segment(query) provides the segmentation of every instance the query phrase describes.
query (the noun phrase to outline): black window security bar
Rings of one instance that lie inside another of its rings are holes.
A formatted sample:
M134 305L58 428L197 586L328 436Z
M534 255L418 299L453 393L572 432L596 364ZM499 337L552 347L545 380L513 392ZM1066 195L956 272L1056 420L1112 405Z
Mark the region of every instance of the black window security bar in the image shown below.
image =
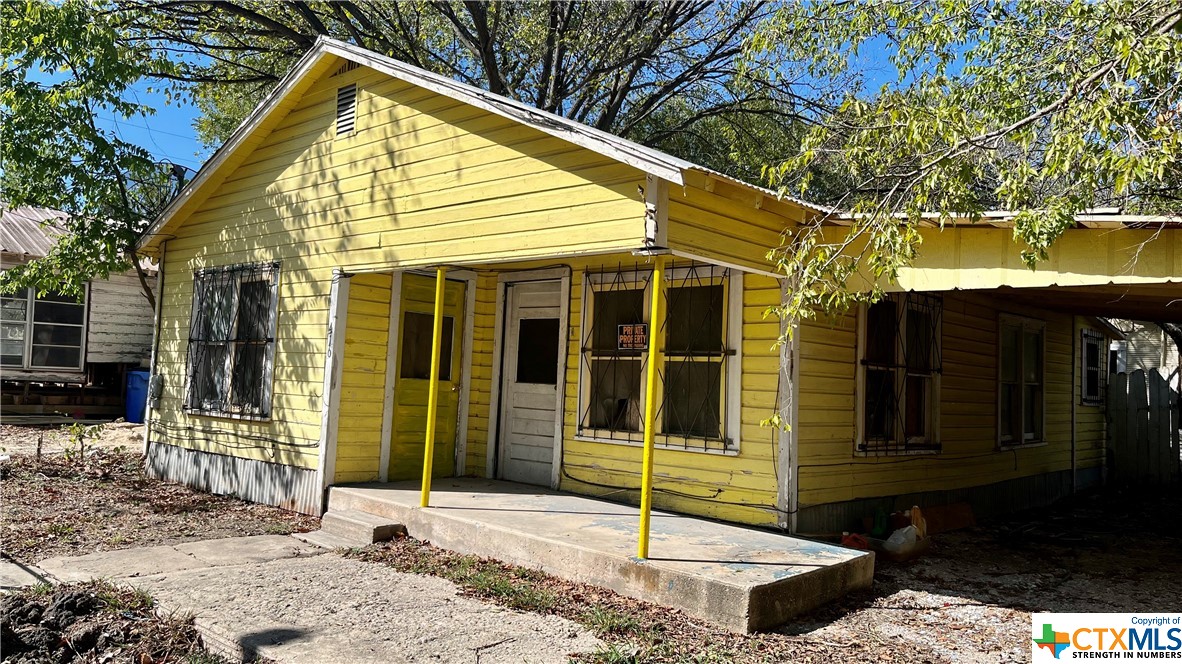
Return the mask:
M727 370L734 352L727 343L726 292L729 270L708 264L686 263L667 267L665 318L659 322L658 338L663 339L663 363L658 369L658 410L656 419L660 443L691 449L726 450L738 444L726 438ZM639 337L652 322L647 308L651 295L651 269L644 263L585 273L589 285L584 322L582 350L583 401L579 433L605 439L639 442L643 439L644 381L648 360L647 339Z
M863 369L863 410L861 450L887 453L939 449L937 422L938 399L937 378L942 372L941 344L942 316L942 296L922 293L890 294L866 308L861 362Z
M193 305L188 346L186 409L205 413L265 417L270 415L270 388L275 342L275 325L279 263L265 263L206 269L194 273Z
M1107 374L1105 341L1105 337L1097 331L1084 328L1081 332L1081 360L1080 393L1081 405L1101 405L1105 403L1108 378Z

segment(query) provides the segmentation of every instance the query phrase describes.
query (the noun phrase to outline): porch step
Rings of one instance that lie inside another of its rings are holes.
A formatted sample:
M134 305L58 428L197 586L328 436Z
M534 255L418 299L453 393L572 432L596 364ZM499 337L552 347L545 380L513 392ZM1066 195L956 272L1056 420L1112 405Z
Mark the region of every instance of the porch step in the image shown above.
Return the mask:
M354 548L360 546L357 542L327 532L323 530L291 534L294 538L301 541L318 547L332 550Z
M334 509L330 507L329 511L324 514L321 521L322 531L351 542L353 546L362 546L391 539L400 532L405 533L405 528L399 523L384 517L352 509Z

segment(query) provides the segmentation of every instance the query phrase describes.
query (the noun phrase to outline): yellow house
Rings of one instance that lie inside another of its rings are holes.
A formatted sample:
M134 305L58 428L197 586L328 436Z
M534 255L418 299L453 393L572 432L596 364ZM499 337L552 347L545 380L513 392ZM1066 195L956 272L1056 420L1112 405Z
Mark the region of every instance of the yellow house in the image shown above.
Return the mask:
M764 313L790 286L765 259L785 228L816 222L830 211L743 183L691 163L343 43L322 38L144 235L142 250L161 259L157 337L147 452L151 472L203 488L319 514L329 485L419 478L431 397L435 395L433 474L437 476L481 476L633 501L640 487L650 346L658 376L652 415L654 504L673 511L803 532L831 531L880 507L964 499L1001 508L1048 501L1099 480L1104 463L1104 420L1096 391L1101 374L1091 349L1109 330L1092 315L1115 315L1166 320L1182 274L1182 230L1135 230L1118 217L1081 224L1037 273L1022 268L1004 220L929 233L920 259L882 304L797 329L791 345L775 348L782 324ZM793 426L786 432L760 424L776 411ZM437 371L431 359L436 328L440 339Z

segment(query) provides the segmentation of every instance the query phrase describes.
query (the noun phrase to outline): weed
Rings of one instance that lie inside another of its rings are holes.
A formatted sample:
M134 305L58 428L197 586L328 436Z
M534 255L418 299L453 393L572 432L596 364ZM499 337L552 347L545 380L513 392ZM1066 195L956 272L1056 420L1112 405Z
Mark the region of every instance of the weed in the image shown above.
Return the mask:
M104 604L107 608L117 613L122 612L144 613L152 610L156 602L148 592L134 587L122 587L103 583L96 586L96 595Z
M77 422L62 426L68 437L65 447L64 455L67 461L76 461L84 456L88 441L97 440L101 434L102 424L86 425Z
M50 535L56 537L64 537L72 535L76 532L74 527L66 524L54 523L48 526L47 530Z
M640 624L634 617L613 609L596 606L591 606L582 616L583 622L594 629L599 636L614 635L627 635L639 630Z
M31 596L41 597L45 597L50 595L54 592L54 588L53 584L46 582L40 582L32 586L25 588L23 592Z
M643 661L639 648L633 645L618 643L608 643L600 646L591 656L590 661L596 664L638 664Z

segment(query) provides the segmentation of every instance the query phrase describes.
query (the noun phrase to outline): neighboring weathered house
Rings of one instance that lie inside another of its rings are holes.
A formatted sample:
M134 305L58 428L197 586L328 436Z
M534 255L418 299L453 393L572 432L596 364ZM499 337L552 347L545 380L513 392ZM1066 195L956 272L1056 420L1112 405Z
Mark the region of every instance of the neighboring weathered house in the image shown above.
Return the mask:
M29 289L0 298L3 318L0 324L0 377L3 381L5 414L31 413L82 412L89 414L114 414L122 412L123 377L127 369L149 365L153 330L153 312L133 271L90 282L82 300L53 293L37 293ZM0 218L0 270L47 255L60 232L53 222L63 214L54 210L30 207L3 208Z
M1160 324L1144 321L1122 320L1117 319L1110 322L1124 333L1124 339L1113 341L1110 346L1109 369L1111 373L1142 371L1157 371L1177 391L1182 389L1182 361L1180 357L1178 345Z
M322 39L211 159L146 234L141 249L163 261L157 372L163 389L150 419L149 465L154 473L205 488L318 513L331 484L417 478L422 472L431 379L439 389L433 469L438 476L476 475L634 501L640 484L645 403L655 408L655 505L669 510L804 532L840 530L881 509L968 499L985 512L1041 504L1100 481L1104 461L1103 352L1111 331L1094 316L1182 319L1172 302L1182 279L1182 228L1139 229L1146 219L1109 215L1082 218L1034 272L1022 264L1008 218L924 229L921 255L880 303L802 325L785 348L773 346L784 329L764 313L793 287L765 258L785 229L822 222L837 241L846 229L822 208L746 184L691 163L343 43ZM438 371L431 375L432 329L438 315L442 332ZM650 359L660 368L654 395L646 394L644 372ZM790 430L760 425L777 411ZM667 296L652 310L653 288Z

